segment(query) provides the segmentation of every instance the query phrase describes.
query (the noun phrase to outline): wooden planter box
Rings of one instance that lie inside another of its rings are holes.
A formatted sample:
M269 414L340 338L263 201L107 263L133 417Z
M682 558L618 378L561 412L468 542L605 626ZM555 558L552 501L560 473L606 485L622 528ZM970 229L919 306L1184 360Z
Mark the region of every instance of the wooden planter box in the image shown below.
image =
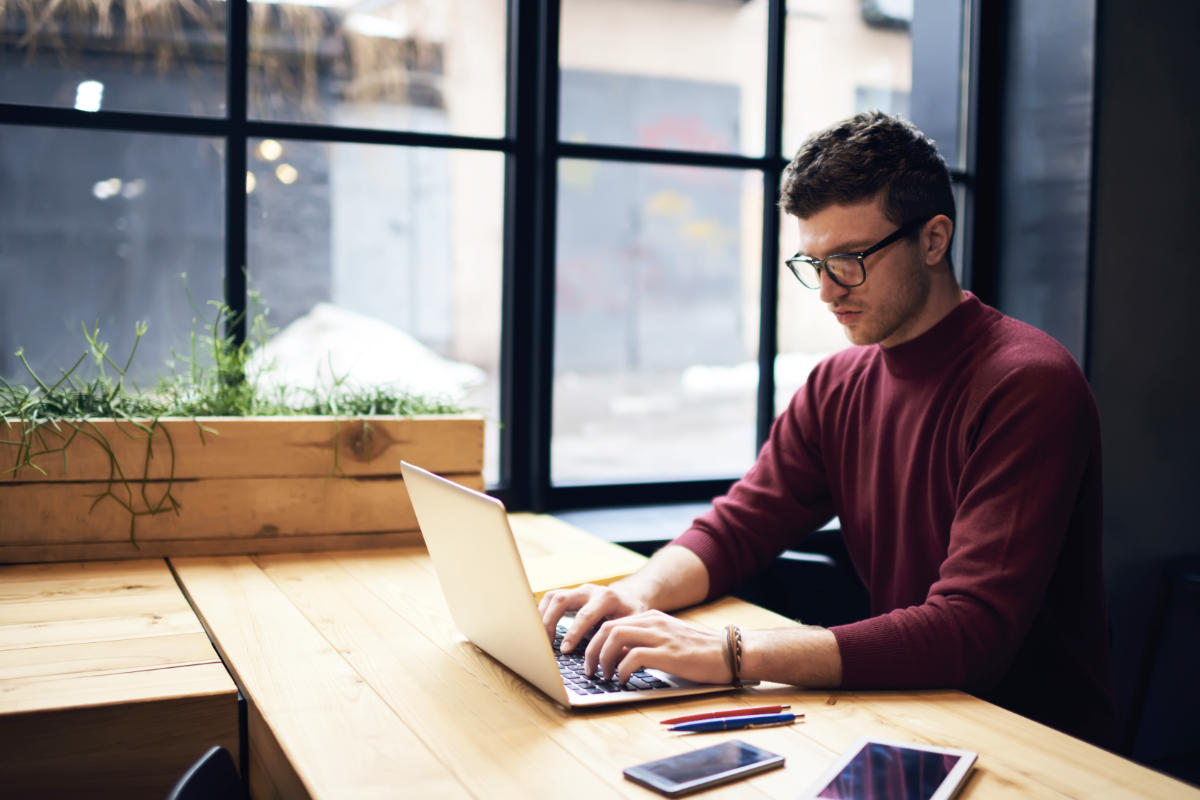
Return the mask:
M400 460L410 461L472 488L482 489L484 419L474 416L433 416L412 418L382 417L342 418L314 417L159 419L150 437L140 426L125 421L95 420L79 425L80 430L41 428L46 440L37 449L60 449L74 433L64 451L38 456L34 462L46 475L28 467L0 476L0 563L181 555L234 554L381 546L418 537L417 526L400 474ZM0 470L15 467L21 428L0 423Z

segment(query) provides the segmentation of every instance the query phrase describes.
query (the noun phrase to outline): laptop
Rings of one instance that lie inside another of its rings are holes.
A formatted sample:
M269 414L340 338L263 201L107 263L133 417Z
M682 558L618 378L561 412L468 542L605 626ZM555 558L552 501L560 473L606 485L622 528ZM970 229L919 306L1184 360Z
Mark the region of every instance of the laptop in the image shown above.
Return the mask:
M506 510L499 500L454 483L403 461L401 473L454 624L470 641L564 707L591 707L732 690L729 684L700 684L654 669L639 670L628 684L622 685L582 675L583 645L577 645L571 654L561 654L547 636L510 527ZM567 628L560 622L558 638Z

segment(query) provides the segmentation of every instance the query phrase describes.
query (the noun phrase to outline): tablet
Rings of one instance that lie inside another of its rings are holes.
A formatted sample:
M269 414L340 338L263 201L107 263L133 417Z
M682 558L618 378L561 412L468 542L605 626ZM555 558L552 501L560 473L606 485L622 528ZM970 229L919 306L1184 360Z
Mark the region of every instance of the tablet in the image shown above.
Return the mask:
M678 796L782 766L784 757L739 740L729 740L721 743L627 768L623 773L626 778L670 797Z
M870 797L874 800L948 800L959 790L978 755L967 750L863 737L838 758L836 762L814 782L802 797L829 800Z

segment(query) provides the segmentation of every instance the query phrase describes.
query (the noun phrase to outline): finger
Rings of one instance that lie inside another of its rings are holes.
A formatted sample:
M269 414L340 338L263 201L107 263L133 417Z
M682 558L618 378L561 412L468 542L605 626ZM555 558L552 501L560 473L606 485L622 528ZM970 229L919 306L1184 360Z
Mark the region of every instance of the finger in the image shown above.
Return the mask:
M662 645L661 637L657 632L637 622L625 622L624 624L612 625L607 636L602 644L598 655L597 668L610 680L616 677L618 665L630 650L639 647Z
M543 623L549 637L553 640L558 623L563 614L586 602L586 595L580 597L577 591L558 591L547 593L539 605Z
M613 629L614 622L604 622L593 635L584 653L584 670L587 675L595 675L602 650Z
M655 657L654 648L642 647L636 647L628 649L617 666L615 680L623 684L629 681L634 672L648 666L655 666L652 662Z
M561 650L569 653L580 641L594 630L608 617L615 616L614 607L618 605L616 599L610 594L602 592L599 587L592 586L589 591L590 597L577 608L573 622L565 634Z

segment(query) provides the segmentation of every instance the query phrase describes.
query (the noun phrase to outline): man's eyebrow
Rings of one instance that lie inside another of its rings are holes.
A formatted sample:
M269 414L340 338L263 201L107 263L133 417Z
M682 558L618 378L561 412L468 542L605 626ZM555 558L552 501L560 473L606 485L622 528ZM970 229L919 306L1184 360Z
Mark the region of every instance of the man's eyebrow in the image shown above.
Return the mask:
M861 240L851 240L846 243L842 243L830 249L826 257L833 255L856 254L869 248L875 242L872 240L859 239ZM817 258L801 248L796 255L811 259Z

